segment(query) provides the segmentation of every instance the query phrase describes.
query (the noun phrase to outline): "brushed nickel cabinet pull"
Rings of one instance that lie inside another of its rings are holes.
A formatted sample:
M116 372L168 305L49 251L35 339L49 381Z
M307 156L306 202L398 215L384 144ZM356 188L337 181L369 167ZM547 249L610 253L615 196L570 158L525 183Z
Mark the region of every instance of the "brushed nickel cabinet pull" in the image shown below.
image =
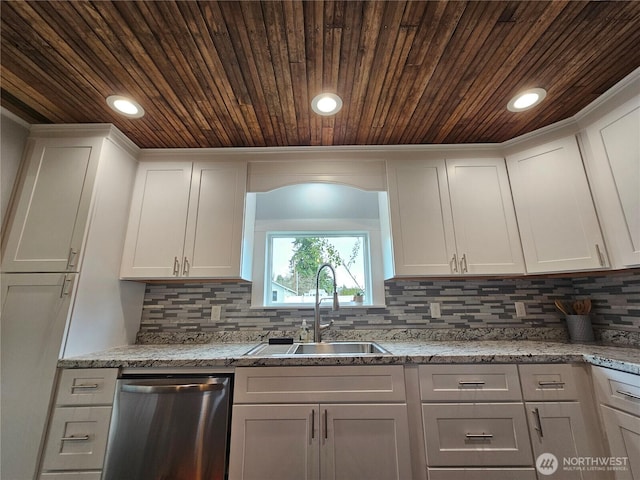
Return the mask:
M86 435L72 435L67 437L63 437L59 440L64 441L85 441L89 440L90 436L85 434Z
M462 387L475 386L480 387L486 384L485 383L484 381L459 381L458 384Z
M562 388L565 386L565 382L547 381L538 381L538 386L543 389L546 388Z
M452 272L455 273L459 273L458 266L457 254L454 253L452 259L450 263L450 267L452 264Z
M174 257L173 271L173 275L176 276L178 276L180 271L180 264L178 260L178 257Z
M539 434L541 438L543 437L543 433L540 416L539 410L540 409L536 408L532 410L534 417L536 425L534 428Z
M311 439L313 440L315 437L315 409L312 409L311 422Z
M480 440L491 439L493 438L493 434L489 434L482 432L484 433L478 434L470 433L466 433L466 438L471 439L476 439Z
M629 398L636 400L640 400L640 396L637 395L627 391L620 390L616 390L616 392Z
M603 255L600 248L599 244L595 244L597 254L600 266L604 267L605 265L605 263Z
M94 390L98 388L99 386L99 384L78 384L76 385L72 385L71 388L72 390L77 389Z
M468 273L468 267L467 262L466 253L462 255L462 257L460 261L460 265L461 273Z
M328 413L326 409L324 411L324 439L326 440L328 437Z
M183 276L184 276L188 275L190 267L190 265L187 257L185 255L183 263Z

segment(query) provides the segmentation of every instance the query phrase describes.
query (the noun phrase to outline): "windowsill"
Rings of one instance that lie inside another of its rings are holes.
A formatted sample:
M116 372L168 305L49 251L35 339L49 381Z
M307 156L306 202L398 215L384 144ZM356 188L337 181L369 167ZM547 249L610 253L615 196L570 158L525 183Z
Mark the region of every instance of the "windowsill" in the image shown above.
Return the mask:
M287 309L296 310L314 310L314 304L284 304L279 306L267 305L263 306L257 305L251 305L249 310L289 310ZM360 309L364 308L369 309L375 309L386 308L386 304L361 304L353 302L340 303L340 309ZM323 312L327 310L331 312L331 306L329 304L321 306Z

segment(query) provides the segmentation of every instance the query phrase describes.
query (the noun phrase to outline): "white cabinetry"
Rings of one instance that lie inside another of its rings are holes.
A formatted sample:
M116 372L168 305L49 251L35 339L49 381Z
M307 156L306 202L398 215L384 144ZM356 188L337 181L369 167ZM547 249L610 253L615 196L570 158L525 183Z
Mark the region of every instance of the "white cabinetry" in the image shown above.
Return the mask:
M600 411L606 433L611 456L616 458L621 463L615 471L615 479L620 480L640 480L640 376L601 367L593 367L592 370L596 397L600 404Z
M594 405L589 400L589 385L588 377L584 365L554 364L520 365L519 369L526 409L533 452L536 459L543 453L552 453L559 462L555 465L548 464L548 468L556 468L553 478L563 479L598 480L611 478L608 472L581 467L579 463L582 459L605 456ZM540 478L544 478L544 466L540 465L541 474Z
M377 367L298 367L237 369L232 423L229 480L304 479L391 479L404 480L412 477L406 400L402 366ZM264 403L248 403L259 399Z
M507 155L507 162L526 265L527 273L587 270L593 270L607 267L607 263L604 244L576 139L571 136L555 141Z
M585 154L585 163L599 214L615 268L640 265L640 105L640 96L635 96L632 100L587 126L582 137Z
M147 279L184 277L199 278L239 278L241 274L241 260L242 236L247 167L246 162L164 162L146 161L139 164L121 268L121 278L143 278Z
M488 478L482 474L506 479L535 478L527 425L518 377L517 367L513 365L423 365L418 367L423 417L423 428L429 477L440 479L467 478Z
M399 276L451 274L512 274L524 272L524 264L504 159L492 158L473 159L416 160L388 161L387 166L388 183L395 266L395 274Z
M89 369L87 370L63 370L60 377L54 410L49 426L40 479L49 479L56 475L72 478L77 474L91 479L93 474L99 477L104 461L118 369Z

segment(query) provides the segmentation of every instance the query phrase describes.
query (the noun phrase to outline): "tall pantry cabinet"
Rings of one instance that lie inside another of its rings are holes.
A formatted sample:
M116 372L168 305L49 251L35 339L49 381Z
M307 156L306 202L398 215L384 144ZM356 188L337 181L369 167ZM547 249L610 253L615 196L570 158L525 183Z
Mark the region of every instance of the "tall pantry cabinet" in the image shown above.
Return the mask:
M140 318L144 285L119 281L119 267L136 165L137 147L111 125L65 126L32 126L6 232L3 237L2 272L1 402L2 478L35 478L58 359L133 342Z

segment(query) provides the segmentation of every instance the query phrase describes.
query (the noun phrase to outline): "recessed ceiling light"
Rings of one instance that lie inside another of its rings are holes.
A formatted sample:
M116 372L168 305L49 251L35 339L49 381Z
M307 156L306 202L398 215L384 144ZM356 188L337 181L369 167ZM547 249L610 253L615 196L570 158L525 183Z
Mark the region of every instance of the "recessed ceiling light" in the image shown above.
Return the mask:
M533 88L518 94L510 100L507 106L508 110L514 112L518 112L526 110L540 103L546 96L547 92L542 88Z
M320 115L327 116L336 114L342 107L342 102L341 98L337 95L332 93L324 93L320 94L313 98L311 104L313 111Z
M133 100L129 98L117 95L113 95L106 98L106 100L108 105L115 111L121 114L130 118L138 118L142 117L145 113L144 109L138 103Z

